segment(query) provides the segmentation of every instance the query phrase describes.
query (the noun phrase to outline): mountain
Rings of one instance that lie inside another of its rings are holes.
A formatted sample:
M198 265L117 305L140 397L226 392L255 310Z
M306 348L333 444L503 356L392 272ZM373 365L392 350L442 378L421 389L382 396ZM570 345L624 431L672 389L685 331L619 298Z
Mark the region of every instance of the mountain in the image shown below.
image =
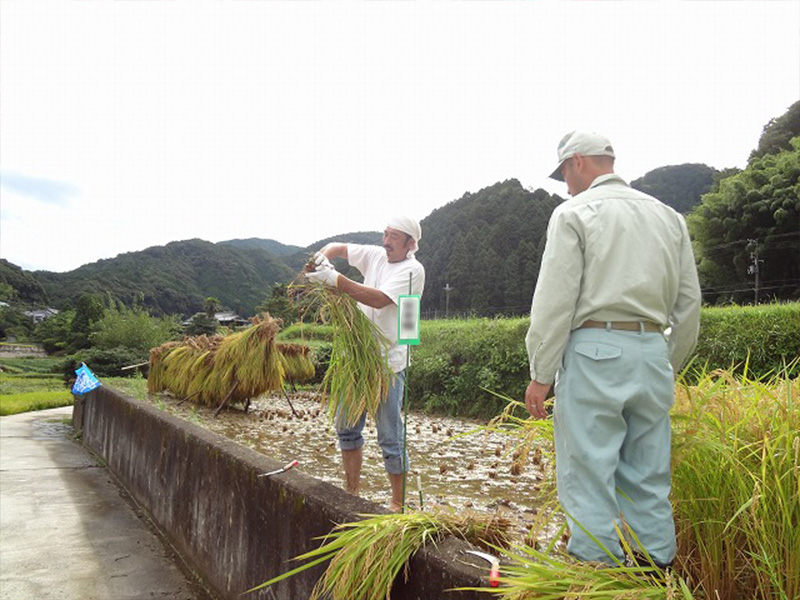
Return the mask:
M37 277L4 259L0 259L0 300L18 302L26 306L42 306L48 303L47 295Z
M156 314L180 314L186 316L202 310L205 297L215 296L224 307L244 315L252 315L257 305L265 299L273 284L291 280L296 273L272 253L257 247L239 247L229 244L214 244L203 240L193 239L150 248L85 265L67 273L38 272L33 273L57 307L72 304L84 293L109 295L127 304L137 300Z
M0 291L11 286L13 295L60 308L71 306L84 292L110 296L127 304L137 301L150 308L154 314L176 314L188 316L203 309L204 298L214 295L225 308L250 317L276 284L292 281L312 253L330 242L381 244L381 231L347 233L323 239L305 248L257 238L228 240L216 244L197 239L180 241L91 263L67 273L27 272L5 261L0 262ZM424 233L417 256L426 267L426 283L421 310L427 315L464 314L525 314L529 310L544 245L547 225L552 211L564 199L541 190L526 190L517 179L510 179L464 195L433 211L421 221ZM659 168L632 182L633 186L655 196L681 212L689 212L720 176L717 170L702 164L686 164ZM354 274L341 260L336 267L349 276Z
M530 310L531 299L538 274L548 221L553 210L563 200L540 189L533 192L525 189L516 179L510 179L473 193L466 193L463 197L435 210L421 222L423 235L417 256L426 268L426 281L421 310L432 316L467 312L481 315L506 314L523 314Z
M696 206L700 204L702 195L711 191L715 178L719 171L704 164L687 163L679 165L661 167L649 172L642 177L631 182L631 187L653 196L670 206L680 213L687 214Z
M325 245L332 242L345 243L352 243L370 245L380 245L382 242L382 232L372 231L374 232L352 232L334 236L320 240L293 254L284 257L284 262L295 272L299 271L304 265L312 254L320 249Z
M269 239L251 238L247 239L236 239L219 242L220 244L233 246L242 249L262 249L276 256L282 257L296 253L303 250L300 246L286 245L274 240Z
M750 161L768 154L776 154L783 150L793 150L790 141L793 137L800 136L800 99L790 106L784 114L779 117L772 119L765 125L757 147L750 154Z

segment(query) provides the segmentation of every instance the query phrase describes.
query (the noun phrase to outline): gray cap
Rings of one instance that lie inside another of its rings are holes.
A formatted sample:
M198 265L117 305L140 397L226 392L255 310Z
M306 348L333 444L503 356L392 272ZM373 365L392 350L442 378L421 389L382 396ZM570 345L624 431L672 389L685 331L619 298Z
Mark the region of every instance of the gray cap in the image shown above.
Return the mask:
M559 181L564 181L561 172L561 167L564 161L579 153L583 156L604 156L615 157L614 151L608 138L598 133L577 130L569 133L562 138L558 146L558 165L550 177Z

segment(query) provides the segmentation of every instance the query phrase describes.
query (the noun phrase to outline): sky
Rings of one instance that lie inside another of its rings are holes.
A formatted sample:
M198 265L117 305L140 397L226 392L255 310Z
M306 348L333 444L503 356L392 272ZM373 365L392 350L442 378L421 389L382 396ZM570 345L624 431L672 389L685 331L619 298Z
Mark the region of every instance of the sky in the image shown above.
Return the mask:
M610 138L617 154L616 171L629 181L666 164L704 163L715 168L744 167L765 125L800 98L800 3L791 0L685 1L493 1L67 0L0 0L0 257L29 270L66 271L123 253L194 237L212 241L256 237L304 247L321 239L353 231L382 231L390 216L405 214L421 219L449 202L508 178L566 197L565 185L546 178L556 165L556 147L563 134L575 129L597 130Z

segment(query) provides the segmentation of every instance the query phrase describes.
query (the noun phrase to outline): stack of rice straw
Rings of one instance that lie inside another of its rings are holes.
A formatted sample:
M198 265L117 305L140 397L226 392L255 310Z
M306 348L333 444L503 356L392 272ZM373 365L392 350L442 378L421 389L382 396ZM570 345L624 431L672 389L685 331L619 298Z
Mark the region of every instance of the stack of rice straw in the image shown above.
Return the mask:
M294 344L279 345L274 340L280 326L280 322L265 313L252 319L253 326L224 337L219 335L190 337L180 342L169 342L150 351L149 393L168 391L178 397L189 399L200 405L215 406L224 401L228 404L243 403L269 391L282 389L284 379L287 375L297 382L313 376L314 367L308 355L308 349ZM287 356L281 355L281 349L286 350Z

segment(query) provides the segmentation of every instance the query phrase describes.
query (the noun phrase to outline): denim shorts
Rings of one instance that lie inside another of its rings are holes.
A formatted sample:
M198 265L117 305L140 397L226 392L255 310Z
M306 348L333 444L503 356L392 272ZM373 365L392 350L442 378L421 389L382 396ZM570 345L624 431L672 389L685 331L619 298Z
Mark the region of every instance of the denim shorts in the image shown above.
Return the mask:
M391 376L389 391L386 400L380 404L375 417L378 443L381 448L386 471L390 474L400 474L408 470L409 464L407 452L403 463L404 424L402 416L405 376L405 369ZM360 449L363 445L364 441L362 434L366 419L366 413L363 414L357 424L351 427L340 426L337 412L336 427L340 449L344 451Z

